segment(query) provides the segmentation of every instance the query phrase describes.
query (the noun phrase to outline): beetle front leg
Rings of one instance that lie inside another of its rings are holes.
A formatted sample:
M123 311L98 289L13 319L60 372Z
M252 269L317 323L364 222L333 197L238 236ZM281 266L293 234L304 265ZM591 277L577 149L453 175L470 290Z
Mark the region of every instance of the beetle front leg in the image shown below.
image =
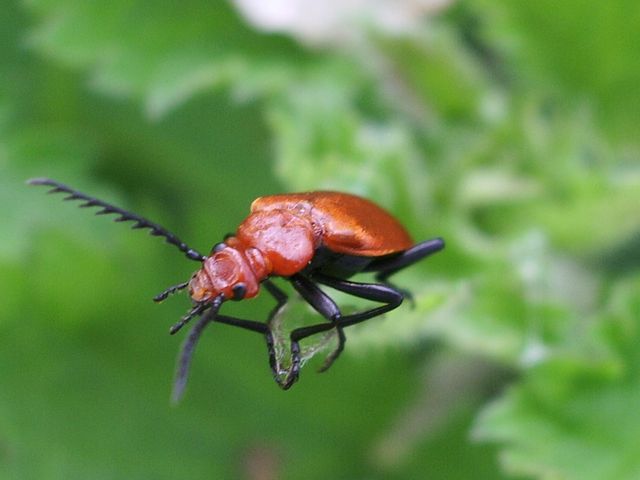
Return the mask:
M208 311L192 329L189 333L180 354L172 398L175 404L181 398L185 388L190 364L197 341L208 323L215 322L233 326L261 334L265 336L269 353L269 362L276 381L282 386L283 382L279 381L271 324L273 319L285 305L287 298L285 293L269 281L265 279L264 284L267 290L276 299L277 303L270 313L268 321L264 323L218 314L219 305ZM198 311L195 315L200 315L203 311Z
M276 301L276 305L272 309L269 314L266 324L262 323L225 316L219 316L215 319L219 322L239 327L248 330L263 334L265 337L269 359L269 363L274 379L280 387L285 388L284 386L287 382L286 378L284 382L280 380L280 376L275 348L272 325L274 320L284 307L288 300L287 294L267 278L262 283L266 289L273 297Z
M281 381L279 372L272 326L274 320L284 307L288 300L287 294L268 279L267 279L262 282L269 293L273 296L277 303L271 311L268 317L267 324L267 331L265 334L269 358L270 367L275 381L283 388L287 382L286 378L284 382Z

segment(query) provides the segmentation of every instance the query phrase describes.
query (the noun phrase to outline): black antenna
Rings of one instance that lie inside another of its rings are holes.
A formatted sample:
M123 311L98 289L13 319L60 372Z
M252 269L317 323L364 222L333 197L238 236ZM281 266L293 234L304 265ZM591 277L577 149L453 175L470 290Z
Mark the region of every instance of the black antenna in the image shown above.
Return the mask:
M46 178L33 178L26 182L31 185L44 185L54 187L47 193L55 193L62 192L70 194L63 200L82 200L85 202L79 207L92 207L97 206L102 208L95 215L108 214L116 214L120 216L113 220L117 222L130 221L137 222L131 227L134 229L142 229L149 228L151 235L164 237L167 243L174 245L190 259L197 261L202 261L206 258L201 254L184 243L176 236L161 226L131 212L124 210L95 198L74 190L67 186L54 180Z

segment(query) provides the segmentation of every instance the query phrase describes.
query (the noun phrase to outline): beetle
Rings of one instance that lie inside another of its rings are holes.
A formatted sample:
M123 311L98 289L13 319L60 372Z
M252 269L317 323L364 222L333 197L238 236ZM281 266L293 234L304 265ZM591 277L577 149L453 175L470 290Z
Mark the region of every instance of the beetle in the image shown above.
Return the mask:
M188 281L169 287L153 299L158 302L183 289L187 289L194 306L169 331L173 335L195 317L199 319L187 336L179 358L173 393L174 401L182 396L195 346L204 328L213 321L234 326L264 335L267 343L270 366L276 381L282 389L288 389L298 380L301 364L300 341L313 335L335 329L339 344L327 357L320 371L326 371L343 351L346 339L344 328L383 314L398 307L408 293L390 283L389 276L444 248L443 238L435 238L415 244L403 226L390 214L369 200L351 194L328 191L284 194L260 197L251 204L250 213L240 224L234 234L230 234L214 246L208 256L202 255L165 228L138 215L77 191L66 185L48 178L33 178L28 184L53 187L48 193L67 193L65 200L82 200L81 207L100 207L96 214L117 214L115 221L134 221L133 229L149 229L151 234L163 238L201 266ZM318 324L296 328L290 334L291 367L283 379L279 374L271 325L288 300L287 294L271 281L271 277L280 277L288 281L303 299L327 321ZM263 286L276 302L265 323L223 315L218 312L225 301L248 299L257 296ZM350 295L383 304L360 312L344 315L334 300L319 285L332 288ZM359 272L374 272L376 283L361 283L348 279Z

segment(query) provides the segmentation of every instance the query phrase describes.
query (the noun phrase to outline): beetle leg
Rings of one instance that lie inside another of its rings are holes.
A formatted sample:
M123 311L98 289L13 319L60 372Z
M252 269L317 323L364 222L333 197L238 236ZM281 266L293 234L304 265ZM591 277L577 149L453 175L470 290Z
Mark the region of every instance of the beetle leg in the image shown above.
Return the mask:
M340 291L365 299L384 303L384 305L368 310L345 316L339 314L332 323L315 325L294 330L291 335L292 345L292 352L298 352L297 360L299 363L299 341L314 334L329 330L334 327L342 334L340 343L337 349L328 356L320 371L326 371L338 357L343 350L345 340L343 330L346 327L380 315L398 307L403 302L403 294L392 286L381 284L361 283L344 280L315 273L313 280ZM334 305L336 304L310 280L306 279L308 283L302 285L307 288L311 286ZM313 303L299 290L305 299L315 307ZM318 308L317 310L326 317Z
M268 317L266 324L264 323L222 315L218 315L214 320L217 322L241 328L247 330L262 334L265 336L268 351L270 367L275 380L282 388L283 384L279 379L279 375L273 336L271 325L274 319L287 302L288 298L284 291L283 291L268 279L262 282L268 292L273 296L277 303L271 311Z
M298 380L301 360L300 355L301 352L299 342L303 339L318 333L324 332L338 327L338 332L342 332L342 328L337 326L332 323L323 323L306 327L302 327L294 330L291 334L291 343L292 365L291 370L284 382L278 382L282 389L287 390ZM335 350L339 352L335 356L336 358L343 349L339 347ZM341 339L343 346L346 339L342 333Z
M315 273L312 280L300 275L294 275L291 279L293 285L308 302L320 313L332 323L320 324L296 329L291 334L293 363L291 379L283 388L288 388L297 380L300 364L300 349L299 342L306 337L328 330L335 327L339 335L339 345L327 358L320 371L326 371L338 357L344 348L345 338L343 330L346 327L380 315L396 308L402 303L404 296L400 291L390 285L354 282ZM333 300L316 285L314 281L357 297L373 301L384 303L384 305L350 315L343 316Z
M388 284L379 284L355 282L319 274L315 274L313 278L319 283L323 284L335 289L354 296L368 300L384 303L384 305L368 310L344 316L339 320L340 326L343 328L366 320L383 314L398 307L402 303L404 296L402 291ZM338 356L340 352L335 352L326 359L326 360L320 371L326 371L332 364Z
M343 326L339 324L335 326L338 333L338 345L325 359L322 365L318 370L319 374L329 369L334 362L340 355L344 349L344 346L346 342L346 337L344 333Z
M287 300L286 294L271 282L268 279L263 282L269 292L277 300L277 305L272 309L267 324L250 320L248 320L217 314L219 306L213 308L205 313L188 334L180 354L176 376L173 389L172 400L175 404L179 401L183 394L187 379L189 368L195 347L205 327L212 321L238 327L247 330L259 333L265 335L269 349L270 363L274 376L277 380L276 360L275 353L273 346L273 338L270 326L272 320L279 311L283 307ZM203 311L199 311L194 314L199 316Z
M443 238L434 238L420 243L395 256L388 258L384 257L373 261L363 270L366 272L377 272L376 280L387 283L388 277L426 257L443 249L445 245Z
M269 279L265 279L262 283L270 294L272 295L277 302L277 308L280 308L287 302L288 298L285 292L278 287Z
M341 324L342 313L334 301L325 293L310 279L302 275L298 274L290 278L291 283L300 294L313 308L330 322L329 324L321 324L323 329L317 331L325 331L335 327L338 334L338 346L328 357L320 371L324 371L340 354L343 351L346 340ZM300 353L299 340L316 333L312 327L304 327L294 330L291 335L292 367L292 379L289 386L296 380L299 372L300 364Z
M172 394L172 402L177 403L182 396L186 385L189 370L195 347L205 327L211 322L217 322L234 326L266 335L270 334L268 326L262 323L254 321L241 319L217 314L217 309L211 309L203 315L190 331L183 345L179 358L177 371Z
M277 303L268 316L267 325L267 331L265 334L268 351L270 368L271 368L273 376L277 383L282 387L284 385L280 380L278 369L278 365L276 356L274 340L272 330L272 325L273 321L284 306L288 300L287 294L268 279L265 279L262 283L270 294L273 296Z
M217 315L213 320L216 322L238 327L247 330L266 335L268 332L268 327L263 323L255 321L242 319L223 315Z
M404 297L399 290L386 284L366 283L355 282L319 274L315 274L314 278L317 282L351 295L368 300L384 303L385 304L365 311L343 316L340 318L340 324L343 328L383 314L398 307L402 302Z
M313 274L313 280L298 274L290 278L293 286L310 305L331 322L327 324L320 324L296 329L291 333L293 362L292 373L292 379L288 387L296 380L300 365L300 350L299 341L312 335L335 328L339 336L339 345L327 358L319 371L323 372L327 370L343 351L346 340L343 328L380 315L398 307L403 302L403 294L392 286L380 284L358 283L319 274ZM334 301L316 285L315 281L346 293L369 300L384 303L385 305L351 315L343 316Z
M420 243L397 255L387 258L381 258L370 263L364 270L366 272L377 272L375 279L394 288L402 293L405 298L410 302L413 308L415 305L412 293L408 290L398 287L387 279L395 273L444 248L444 241L440 238L434 238Z

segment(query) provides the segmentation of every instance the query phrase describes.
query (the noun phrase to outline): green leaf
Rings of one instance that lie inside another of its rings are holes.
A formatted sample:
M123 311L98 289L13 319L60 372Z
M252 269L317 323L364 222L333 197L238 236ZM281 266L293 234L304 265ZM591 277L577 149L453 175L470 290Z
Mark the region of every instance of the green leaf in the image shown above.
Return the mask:
M509 74L521 87L558 92L577 106L584 106L585 100L593 109L599 126L615 137L634 142L635 132L633 126L640 122L640 95L634 85L640 84L640 68L637 62L637 32L640 27L640 7L632 0L617 0L595 4L581 0L564 1L560 3L549 0L533 2L522 1L488 2L481 0L475 3L482 6L482 35L498 47L498 54L509 59Z
M513 387L501 398L486 408L475 427L475 438L500 442L503 446L502 459L505 467L510 473L532 475L544 479L578 479L582 480L612 478L623 480L637 478L640 473L640 447L636 440L640 434L640 419L637 414L637 406L640 401L640 349L638 320L640 313L640 278L636 277L619 284L612 293L607 314L600 322L594 324L593 331L598 345L609 345L609 355L594 355L589 330L580 334L581 356L568 356L559 352L542 362L527 373L521 383Z
M118 0L105 4L75 0L31 0L28 5L41 21L29 36L29 44L43 54L73 67L87 71L91 85L114 96L129 96L142 99L148 114L155 118L180 105L199 93L216 87L233 85L238 95L246 96L257 90L272 88L280 82L294 61L304 61L304 54L292 42L277 36L260 35L246 27L227 2L209 2L197 0L160 8L155 2L144 0L132 1Z

